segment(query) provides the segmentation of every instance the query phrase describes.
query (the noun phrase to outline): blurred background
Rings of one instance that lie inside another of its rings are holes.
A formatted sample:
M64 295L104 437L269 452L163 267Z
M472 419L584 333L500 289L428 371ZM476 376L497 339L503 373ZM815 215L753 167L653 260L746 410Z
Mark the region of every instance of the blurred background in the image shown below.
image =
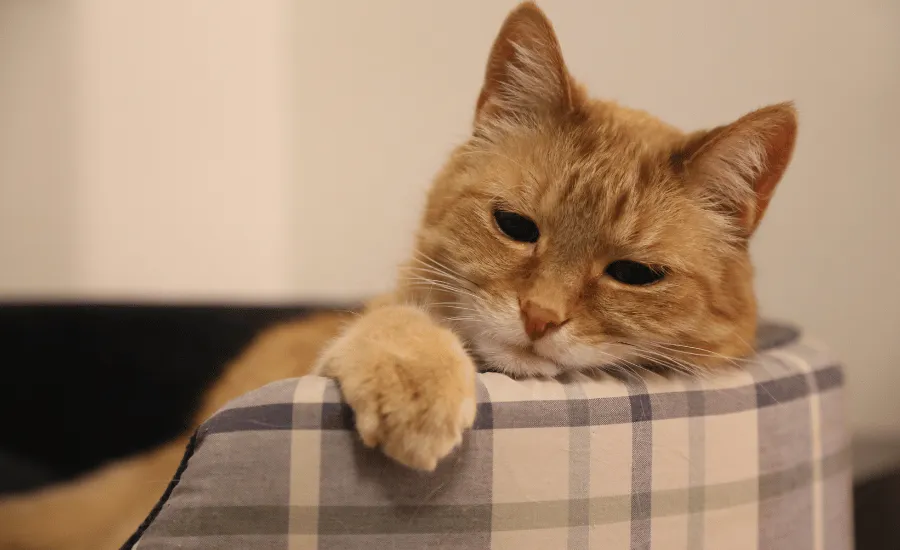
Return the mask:
M516 0L294 2L286 0L0 0L0 297L5 300L45 299L283 303L354 300L390 287L396 263L407 253L425 190L450 148L467 136L488 50L501 21ZM900 434L900 162L900 2L893 0L791 0L644 2L540 1L555 25L571 70L596 95L646 109L685 129L717 125L767 103L795 99L801 114L801 130L796 156L753 246L763 314L800 323L845 359L852 393L852 422L858 434Z

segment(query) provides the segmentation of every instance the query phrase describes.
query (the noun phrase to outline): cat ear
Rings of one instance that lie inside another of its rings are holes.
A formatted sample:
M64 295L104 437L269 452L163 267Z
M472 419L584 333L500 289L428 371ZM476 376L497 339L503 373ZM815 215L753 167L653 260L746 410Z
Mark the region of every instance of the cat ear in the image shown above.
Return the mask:
M744 116L731 124L692 135L687 144L677 155L689 183L698 187L705 199L718 209L727 211L736 218L738 230L746 237L751 236L760 222L776 188L788 165L793 152L797 131L797 115L792 103L783 103L762 108Z
M533 113L570 108L573 104L573 85L563 59L561 49L551 24L543 12L532 2L524 2L512 11L506 18L492 47L486 69L485 79L476 107L476 125L498 117L510 117L514 119Z

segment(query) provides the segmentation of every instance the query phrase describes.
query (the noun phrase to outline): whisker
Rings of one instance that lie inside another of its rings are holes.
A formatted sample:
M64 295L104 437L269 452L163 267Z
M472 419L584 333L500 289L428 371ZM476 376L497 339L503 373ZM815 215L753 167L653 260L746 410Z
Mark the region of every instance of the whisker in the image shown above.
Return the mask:
M448 305L443 305L441 306L437 306L443 308L466 312L478 313L480 312L472 308L462 306ZM430 305L435 306L435 303Z
M409 273L405 275L405 279L422 280L433 282L438 282L454 286L456 288L472 292L474 289L466 286L462 280L447 275L440 271L427 268L417 267L419 268L413 268ZM441 278L435 278L424 275L429 273L432 275L437 275Z
M439 307L451 308L455 309L466 310L478 313L479 311L472 307L464 305L458 302L433 302L429 304L430 306Z
M709 357L716 357L728 360L732 362L752 362L752 359L728 356L703 348L681 344L664 342L647 342L645 343L660 347L668 348L672 351L677 351L682 354ZM695 352L682 351L682 349L691 350L695 350Z
M413 259L422 264L436 269L441 271L445 274L467 282L477 289L480 285L461 273L456 269L454 269L419 250L414 250L415 255Z
M703 378L709 374L702 368L672 356L657 351L644 348L633 347L634 353L660 366L685 375Z
M476 300L480 301L480 297L470 290L446 282L419 276L408 277L407 280L411 286L430 286L448 291L449 292L466 295Z
M666 351L666 352L699 357L708 357L721 359L733 366L739 368L742 363L751 363L753 360L728 356L709 350L702 348L680 344L673 344L661 342L647 341L642 341L636 344L626 342L627 345L633 345L642 346L646 349L654 348L658 351ZM697 351L686 351L688 349ZM682 347L686 349L678 349Z
M438 276L442 282L453 283L457 284L464 288L466 286L462 280L450 274L428 267L414 266L409 269L414 270L411 276L422 276L417 273L420 272L426 273Z
M703 367L690 363L663 351L651 349L644 345L628 342L618 342L630 347L635 353L648 360L662 367L692 376L697 376L702 377L709 373Z
M639 346L633 346L634 350L643 354L648 357L653 358L653 360L658 361L671 362L680 367L690 371L694 371L697 367L688 362L681 359L670 354L665 353L661 351ZM667 363L660 366L669 366Z
M452 316L450 317L446 317L445 320L452 321L469 321L476 322L480 321L480 319L472 316Z
M623 366L623 364L631 367L631 371L638 377L637 370L642 370L650 372L647 368L641 365L634 363L616 355L611 353L600 350L597 350L600 354L613 360L614 365L618 365Z
M427 264L420 265L408 266L408 268L414 272L421 272L428 273L442 277L458 283L462 283L465 281L451 273Z

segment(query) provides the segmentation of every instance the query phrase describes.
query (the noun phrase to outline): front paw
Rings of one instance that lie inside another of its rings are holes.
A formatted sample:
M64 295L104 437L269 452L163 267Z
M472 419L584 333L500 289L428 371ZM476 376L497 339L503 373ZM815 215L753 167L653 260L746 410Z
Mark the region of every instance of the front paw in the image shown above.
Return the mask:
M411 306L389 306L370 312L363 316L326 350L321 359L322 373L338 378L344 397L355 412L357 430L366 446L382 448L383 452L400 463L413 468L430 471L461 442L464 430L472 426L475 418L475 367L456 335L435 323L427 314Z

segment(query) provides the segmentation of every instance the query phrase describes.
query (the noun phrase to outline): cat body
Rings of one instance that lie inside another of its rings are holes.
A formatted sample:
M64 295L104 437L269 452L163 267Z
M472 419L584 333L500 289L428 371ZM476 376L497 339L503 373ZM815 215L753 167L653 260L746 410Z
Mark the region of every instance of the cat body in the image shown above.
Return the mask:
M207 395L195 426L230 399L275 380L314 372L336 378L355 416L361 440L410 467L431 471L452 450L475 419L475 379L478 368L489 368L522 378L654 362L682 372L712 371L751 353L757 319L748 244L791 157L797 128L795 111L789 103L766 107L716 129L685 133L643 112L590 98L569 73L550 22L533 3L526 2L509 13L491 50L470 138L453 152L431 187L410 260L401 267L395 291L374 301L359 315L329 314L275 328L261 335L227 370ZM149 511L176 468L185 440L181 439L156 450L104 468L70 484L0 501L0 548L103 549L117 547Z

